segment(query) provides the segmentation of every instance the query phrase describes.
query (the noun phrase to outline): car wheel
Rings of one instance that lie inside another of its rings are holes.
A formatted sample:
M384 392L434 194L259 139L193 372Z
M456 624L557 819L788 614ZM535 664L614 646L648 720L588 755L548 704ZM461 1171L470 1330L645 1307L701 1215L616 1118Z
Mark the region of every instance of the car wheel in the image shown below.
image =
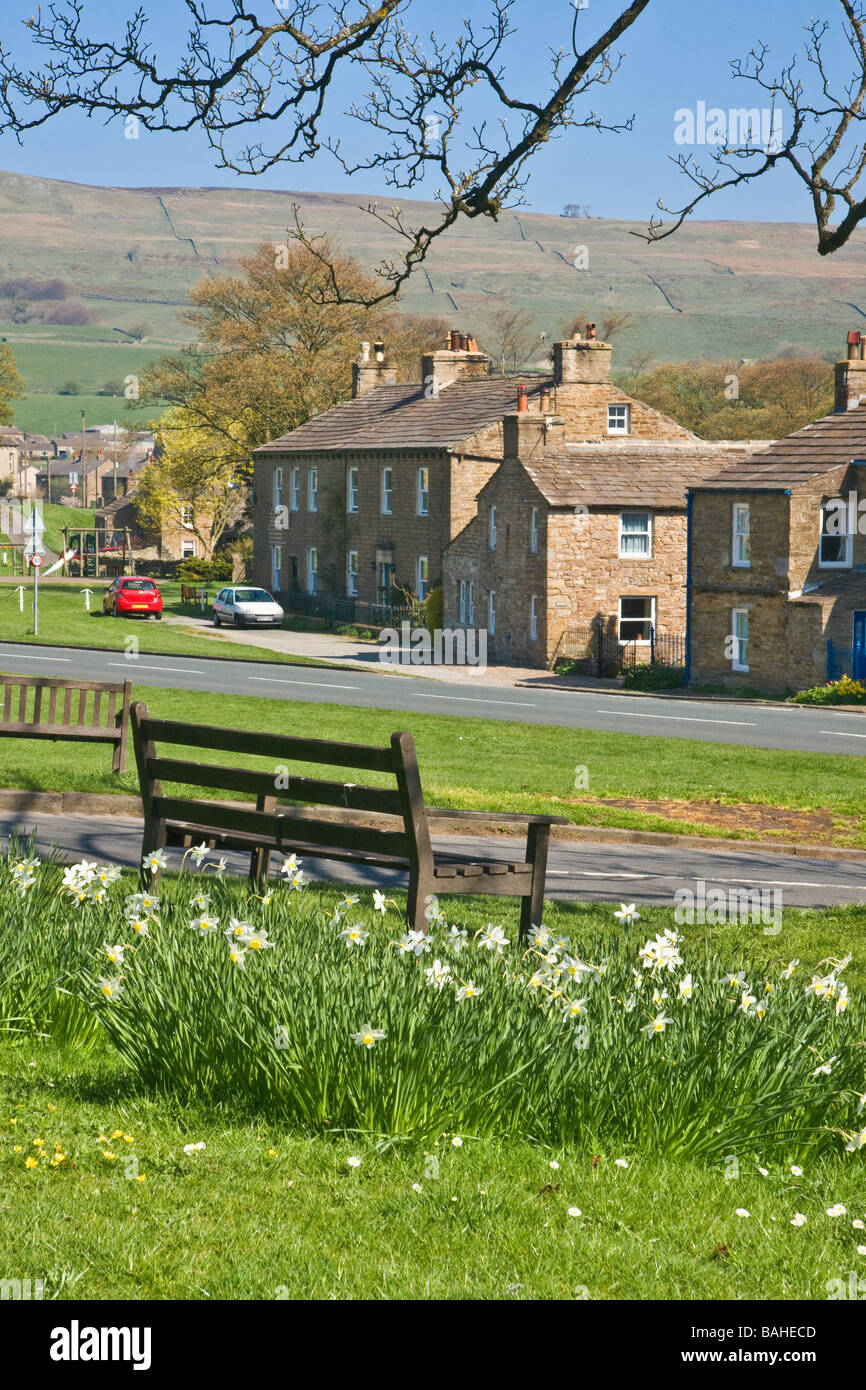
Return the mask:
M219 628L221 625L221 621L219 616L215 611L212 616L213 626Z
M244 627L244 622L242 618L239 614L234 614L234 623L235 627L240 628Z
M154 615L157 621L161 621L163 616L164 615L160 612Z

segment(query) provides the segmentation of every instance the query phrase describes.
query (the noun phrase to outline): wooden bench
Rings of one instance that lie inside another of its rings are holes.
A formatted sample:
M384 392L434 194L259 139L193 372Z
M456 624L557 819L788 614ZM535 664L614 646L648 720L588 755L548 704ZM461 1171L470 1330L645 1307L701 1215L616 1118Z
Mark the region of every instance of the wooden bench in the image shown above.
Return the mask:
M0 736L109 743L114 745L112 772L121 773L126 770L131 682L109 683L0 674L0 690L2 694L2 715L0 719Z
M541 920L550 825L565 822L565 817L435 809L425 806L413 737L407 732L394 733L387 748L210 727L151 718L146 703L137 701L131 708L131 723L145 819L141 858L164 847L206 842L212 849L249 851L251 880L267 878L271 852L409 871L407 920L414 929L427 930L426 908L434 894L490 894L521 897L521 936ZM521 823L527 830L525 856L519 860L476 859L469 855L432 850L430 830L437 821ZM158 753L158 744L270 758L274 769L266 771L191 761ZM291 774L292 762L387 775L389 785L383 787ZM162 780L185 787L247 793L256 799L248 805L163 794ZM340 819L315 818L308 806L340 808ZM399 829L370 824L371 815L399 819ZM142 885L152 890L160 876L142 868Z

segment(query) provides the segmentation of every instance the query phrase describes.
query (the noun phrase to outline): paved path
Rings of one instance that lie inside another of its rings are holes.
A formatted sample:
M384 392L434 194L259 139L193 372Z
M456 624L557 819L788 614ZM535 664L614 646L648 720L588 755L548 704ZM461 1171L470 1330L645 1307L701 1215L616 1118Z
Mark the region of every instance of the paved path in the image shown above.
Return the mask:
M248 661L238 662L142 653L134 662L119 652L0 643L0 670L115 681L127 675L140 685L360 706L412 713L432 713L493 718L504 722L525 721L531 723L749 746L866 756L866 713L796 706L703 702L546 687L544 673L519 688L507 689L470 682L443 687L432 681L346 668L339 670ZM395 720L395 725L411 726L411 720Z
M698 878L727 892L733 889L778 890L782 906L820 907L850 903L866 904L866 862L793 858L758 849L752 852L553 841L549 858L547 896L568 901L625 901L671 907L676 889L689 886L693 892ZM12 828L35 829L39 856L45 856L53 844L71 859L82 858L133 866L139 863L142 822L131 817L55 816L38 813L0 812L0 840L4 848ZM309 860L304 865L311 878L369 886L402 885L406 879L395 872ZM522 855L522 841L501 837L492 838L451 836L435 841L445 847L507 858ZM245 874L249 859L235 854L228 856L231 871ZM180 864L180 851L169 850L171 864Z

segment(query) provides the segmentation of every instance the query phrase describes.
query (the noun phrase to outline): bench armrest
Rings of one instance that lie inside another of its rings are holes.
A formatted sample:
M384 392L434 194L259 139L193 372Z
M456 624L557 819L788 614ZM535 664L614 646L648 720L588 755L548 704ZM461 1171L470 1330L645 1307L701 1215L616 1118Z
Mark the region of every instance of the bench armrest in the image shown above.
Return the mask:
M523 824L542 824L546 825L569 824L568 817L544 815L529 813L481 811L477 810L463 810L447 808L433 808L425 806L425 812L428 818L470 820L492 822L519 822Z

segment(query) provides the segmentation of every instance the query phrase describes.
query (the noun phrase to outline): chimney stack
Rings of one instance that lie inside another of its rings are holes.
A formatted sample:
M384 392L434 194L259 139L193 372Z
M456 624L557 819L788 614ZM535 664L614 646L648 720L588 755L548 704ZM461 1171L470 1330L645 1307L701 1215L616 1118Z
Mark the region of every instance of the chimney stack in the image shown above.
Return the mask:
M560 417L548 417L541 413L531 412L518 406L517 412L505 416L503 422L503 457L523 459L542 456L547 445L560 446L564 443L564 423Z
M449 334L449 347L421 355L421 376L425 395L429 398L436 398L440 391L455 382L487 376L489 372L489 357L480 351L475 337L452 329Z
M386 362L384 344L381 339L373 343L373 357L371 361L370 348L370 341L361 341L359 359L352 364L353 386L352 395L357 398L382 385L396 383L396 370Z
M585 337L576 332L571 340L554 343L554 378L556 386L575 384L609 384L611 379L612 346L595 338L596 324L586 324Z
M866 338L856 329L847 334L847 358L837 362L835 369L835 412L843 412L857 407L862 400L866 401L866 361L863 356L866 351Z

